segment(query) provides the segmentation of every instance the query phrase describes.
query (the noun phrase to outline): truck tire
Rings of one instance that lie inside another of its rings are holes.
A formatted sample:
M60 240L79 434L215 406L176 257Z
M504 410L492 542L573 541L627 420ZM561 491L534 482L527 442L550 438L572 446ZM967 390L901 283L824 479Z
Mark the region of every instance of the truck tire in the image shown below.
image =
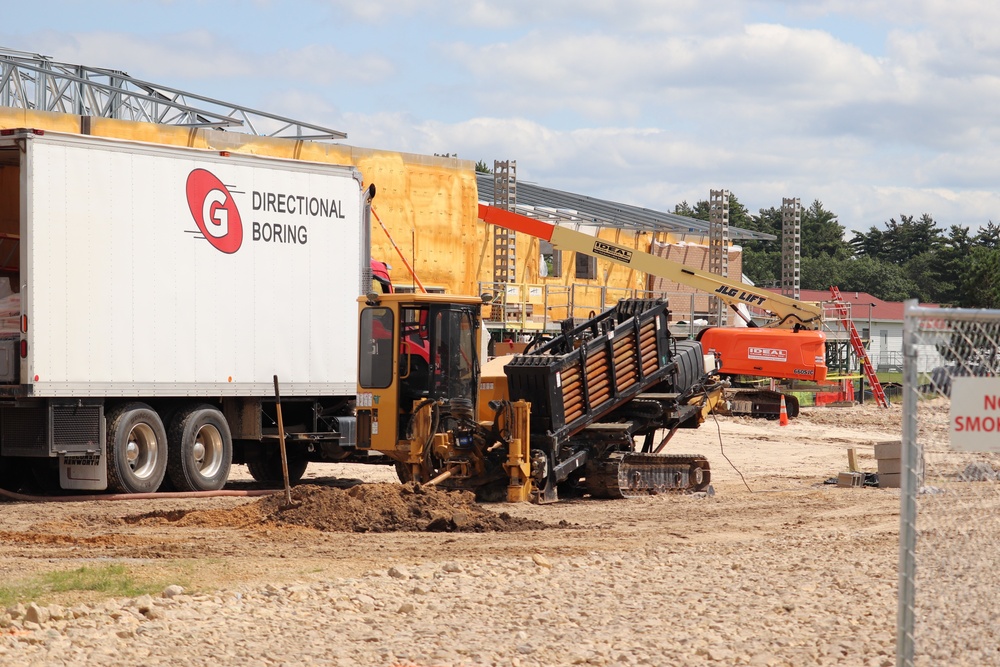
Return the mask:
M167 465L167 439L164 427L158 414L146 404L137 402L120 405L108 411L106 418L107 427L106 460L109 491L121 493L148 493L157 491L165 476Z
M228 424L221 412L210 405L198 404L184 407L175 414L167 434L168 450L167 477L176 491L213 491L223 488L228 479L231 466L233 450L231 434Z
M258 452L247 458L247 464L250 474L256 481L267 484L284 485L283 474L279 447L276 443L259 448ZM308 460L304 453L299 453L290 448L287 452L287 460L289 484L295 484L300 481L308 465Z

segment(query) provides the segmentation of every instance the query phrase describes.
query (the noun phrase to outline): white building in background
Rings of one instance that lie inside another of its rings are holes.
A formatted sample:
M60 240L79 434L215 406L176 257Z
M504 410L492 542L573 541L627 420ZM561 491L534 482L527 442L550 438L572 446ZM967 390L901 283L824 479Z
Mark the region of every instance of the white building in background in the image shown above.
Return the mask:
M903 365L903 303L884 301L865 292L853 292L841 291L842 300L849 307L849 314L860 337L867 345L868 355L877 373L901 373ZM824 327L830 340L847 340L848 334L836 317L831 294L828 290L800 290L800 301L825 303L825 314ZM918 353L919 372L929 372L932 368L946 364L933 345L926 345ZM920 304L926 307L937 307L937 304Z

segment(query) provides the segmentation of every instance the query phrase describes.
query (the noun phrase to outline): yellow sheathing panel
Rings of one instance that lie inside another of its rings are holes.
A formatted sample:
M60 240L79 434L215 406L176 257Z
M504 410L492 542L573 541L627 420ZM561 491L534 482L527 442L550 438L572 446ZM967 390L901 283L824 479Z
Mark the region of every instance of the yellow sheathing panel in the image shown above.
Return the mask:
M560 276L540 277L540 243L538 239L526 234L516 233L517 254L516 269L518 282L564 285L577 284L585 284L626 289L645 289L645 276L638 275L631 269L598 259L595 279L576 278L575 259L573 252L562 252L562 271ZM610 228L598 229L595 237L644 252L650 252L650 234L642 232L635 232ZM483 268L482 279L487 281L491 279L492 264Z
M475 294L477 289L475 272L483 233L477 220L478 200L473 161L462 160L283 138L259 137L240 133L162 125L93 117L84 120L73 114L43 113L0 107L0 128L30 127L79 134L88 123L90 135L150 143L216 150L352 166L360 169L366 185L375 183L377 190L374 208L422 284L444 288L448 293ZM409 285L413 280L382 228L373 222L372 237L372 255L392 265L391 278L398 284Z
M575 252L562 251L562 269L559 276L540 276L540 240L524 233L515 233L517 282L532 285L547 286L551 295L554 287L573 288L573 302L578 315L583 316L590 310L600 311L636 290L640 297L647 288L647 276L632 269L598 258L596 262L596 275L592 279L577 277ZM598 229L582 227L580 231L587 233L595 233L595 237L644 252L649 252L651 235L647 233L609 228ZM492 228L488 228L489 246L486 251L486 261L480 273L483 282L492 281ZM535 296L528 295L527 300L540 305L543 301L541 289ZM552 314L557 317L565 317L561 308Z
M475 270L479 246L478 203L474 167L471 162L389 152L371 152L366 156L357 156L355 163L365 176L366 181L374 182L378 190L373 208L385 225L406 261L414 266L419 281L426 287L440 287L451 293L475 294L477 289ZM392 276L400 285L410 284L411 278L382 228L374 224L373 247L378 258L388 261L394 268Z
M0 129L28 128L49 130L72 133L80 131L80 117L74 115L49 112L43 112L4 107L0 107Z
M683 234L686 241L676 244L677 235L660 232L655 236L649 232L582 226L578 229L563 225L555 230L552 236L555 247L560 248L562 269L558 275L542 277L540 269L540 240L523 233L516 234L518 282L505 288L505 303L508 308L513 304L515 312L544 313L549 320L555 321L570 316L579 317L589 310L598 311L612 306L622 298L664 294L670 301L674 319L690 319L690 312L703 313L707 310L708 293L695 293L695 288L668 280L664 276L675 276L670 267L661 267L663 275L649 274L655 264L644 260L651 255L661 257L708 272L708 247L691 242L692 234ZM587 250L592 245L588 238L594 238L637 251L636 261L621 263L594 257ZM572 249L583 253L596 269L596 275L589 278L576 273L577 254ZM732 275L740 276L742 255L738 249L730 248L730 270ZM487 265L479 272L485 282L491 266ZM492 238L493 228L487 228L487 234ZM480 251L486 255L486 245Z
M97 136L150 143L192 147L197 148L208 148L200 138L200 131L194 128L186 128L148 123L141 123L96 117L89 117L84 124L89 124L89 134ZM81 133L81 126L76 131Z
M87 125L91 135L145 142L353 166L360 170L366 184L375 183L377 192L373 207L395 242L395 248L377 221L372 224L372 255L392 265L391 277L398 285L410 285L413 281L396 248L414 268L421 284L456 294L478 294L480 281L487 284L493 280L492 229L478 221L478 198L474 167L471 161L284 138L260 137L239 133L99 118L0 107L0 128L28 127L79 134ZM576 308L599 310L632 291L666 287L631 269L598 259L594 279L576 278L574 252L563 252L561 276L540 277L540 241L520 232L516 236L516 282L539 286L573 286ZM598 238L650 253L652 236L647 233L605 228L596 231ZM16 210L0 210L0 231L17 218ZM661 254L662 243L674 243L680 240L662 232L651 252ZM541 305L543 290L528 290L527 300ZM668 291L687 292L689 288L673 285ZM730 270L738 275L738 265L730 257ZM9 187L5 176L0 175L0 188ZM700 269L703 261L690 262Z

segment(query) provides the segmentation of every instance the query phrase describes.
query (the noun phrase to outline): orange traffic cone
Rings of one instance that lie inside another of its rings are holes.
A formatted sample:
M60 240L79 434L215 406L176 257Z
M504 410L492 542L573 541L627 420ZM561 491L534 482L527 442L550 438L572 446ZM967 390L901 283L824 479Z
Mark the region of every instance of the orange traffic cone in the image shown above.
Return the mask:
M780 426L785 426L789 424L789 420L787 412L785 399L784 395L781 395L780 402L780 407L779 420Z

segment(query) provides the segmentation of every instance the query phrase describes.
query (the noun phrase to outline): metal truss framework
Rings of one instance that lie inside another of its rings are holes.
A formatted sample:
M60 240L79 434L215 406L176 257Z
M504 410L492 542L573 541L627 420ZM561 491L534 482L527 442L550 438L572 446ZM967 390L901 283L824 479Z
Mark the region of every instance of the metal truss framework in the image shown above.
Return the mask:
M47 56L16 51L0 47L0 106L188 127L239 131L250 135L315 140L340 140L348 137L345 133L137 79L122 71L58 62Z
M516 213L555 224L578 225L608 227L647 232L669 232L681 237L688 236L704 237L709 235L709 222L672 213L663 212L548 188L522 180L517 182L517 196L512 209ZM775 235L730 226L729 231L731 240L777 240ZM480 203L490 204L494 202L483 200L483 193L493 192L494 173L476 173Z

